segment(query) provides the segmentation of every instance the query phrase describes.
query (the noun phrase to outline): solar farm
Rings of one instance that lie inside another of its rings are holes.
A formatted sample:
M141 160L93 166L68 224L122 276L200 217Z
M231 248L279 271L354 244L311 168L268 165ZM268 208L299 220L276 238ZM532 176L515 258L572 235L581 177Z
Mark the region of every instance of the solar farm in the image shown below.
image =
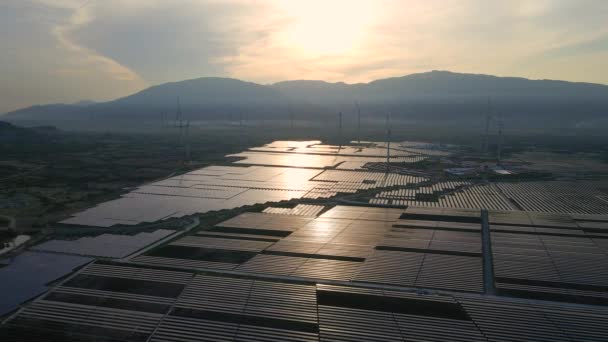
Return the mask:
M225 209L230 209L258 203L286 201L296 199L326 199L341 194L351 194L364 190L418 184L428 180L423 177L391 173L367 171L361 167L367 163L385 160L386 149L379 147L360 148L320 145L320 141L298 142L277 141L268 145L262 150L254 149L247 153L247 157L227 166L211 166L138 187L116 200L103 203L64 221L65 224L108 227L119 224L133 225ZM394 160L405 163L412 163L428 158L418 152L403 150L395 154ZM265 150L276 150L275 154L270 154Z
M415 169L417 164L433 162L457 152L430 144L410 142L397 143L388 157L385 144L369 142L344 146L323 145L320 141L277 141L230 157L226 165L209 166L130 189L117 199L94 206L61 222L63 229L97 229L109 233L70 240L50 240L31 248L28 257L46 255L67 258L62 271L36 283L36 291L19 298L23 303L7 303L0 332L3 341L426 341L608 341L608 197L595 182L550 181L493 181L443 177ZM194 223L186 228L169 227L172 220L192 218ZM16 268L8 264L0 272L17 272ZM212 222L202 220L210 215L224 218ZM376 167L390 158L385 172ZM128 235L117 234L117 229L135 232Z
M459 208L481 208L493 210L520 210L534 212L569 213L574 214L593 214L608 215L608 202L603 192L598 190L593 185L582 182L540 182L471 184L467 182L452 182L436 183L431 186L381 192L370 200L370 204L375 204L391 206L405 206L410 205L419 206ZM437 200L425 200L424 197L437 196Z

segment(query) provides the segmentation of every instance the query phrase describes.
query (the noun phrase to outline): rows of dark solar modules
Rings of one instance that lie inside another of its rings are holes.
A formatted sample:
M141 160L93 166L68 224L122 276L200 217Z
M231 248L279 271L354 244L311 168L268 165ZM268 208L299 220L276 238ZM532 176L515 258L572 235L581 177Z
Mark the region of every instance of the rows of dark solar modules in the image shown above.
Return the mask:
M605 341L608 334L608 309L601 307L578 306L553 304L549 302L517 303L505 299L501 300L485 297L481 298L459 298L458 301L489 341L581 341L596 342Z
M429 251L439 253L444 253L461 254L473 256L480 256L481 252L480 234L477 232L468 232L433 229L405 228L392 228L383 241L378 244L376 248L381 249L415 251Z
M403 286L414 286L476 292L483 292L479 211L462 210L438 211L408 209L404 215L403 210L357 207L335 207L318 218L292 217L263 213L246 213L225 221L206 231L177 240L166 246L132 260L136 262L199 269L208 268L262 274L345 281L360 281ZM411 258L418 261L410 266L402 261Z
M565 228L577 228L578 226L574 217L570 214L548 213L535 212L515 211L489 211L489 221L491 224L514 225L526 226L527 225L544 227Z
M511 210L516 209L504 195L492 184L482 184L473 186L453 192L447 194L437 193L429 197L424 196L425 192L416 193L415 198L411 198L411 193L405 191L404 196L400 196L398 192L390 192L387 196L381 195L377 196L369 201L370 204L397 206L414 206L440 208L463 208L476 209L474 208L493 210Z
M183 268L188 269L201 270L210 268L222 270L230 270L235 268L236 264L231 263L213 262L194 260L185 259L177 258L157 257L144 255L140 255L131 260L135 262L163 266Z
M397 206L409 206L463 208L476 208L492 210L512 210L519 209L534 212L567 213L576 214L608 214L608 203L603 199L607 196L592 185L578 183L558 182L528 182L524 183L503 183L476 185L444 195L448 188L444 188L443 183L437 183L430 187L424 186L417 189L402 189L382 192L370 200L370 204Z
M569 215L530 213L490 213L490 226L492 233L492 246L494 269L497 290L501 293L520 296L552 299L557 300L596 303L608 303L608 256L606 248L608 240L603 233L603 227L608 228L608 222L597 221L593 228L586 227Z
M494 270L498 288L507 290L535 292L554 292L556 288L562 289L561 293L573 297L581 296L602 297L607 297L606 288L608 284L608 257L603 250L594 245L591 239L583 238L532 236L528 235L516 236L502 236L495 233L492 238L493 244L493 250ZM519 285L517 289L513 289L513 284Z
M604 341L608 333L608 308L584 305L576 306L537 301L524 303L495 297L437 295L347 286L316 285L254 279L201 275L128 265L97 263L79 273L43 298L32 303L0 327L3 341L43 340L48 341L74 340L93 341L108 339L115 341L278 341L503 341ZM88 277L105 278L103 282L91 282ZM162 311L155 310L154 303L163 307Z
M106 336L117 340L146 341L147 337L153 332L163 315L155 313L148 313L129 310L124 310L85 305L40 300L25 308L18 316L9 322L12 328L27 330L33 328L46 331L62 333L88 336Z
M19 341L30 340L59 341L72 339L81 341L98 340L104 338L119 341L146 341L166 314L184 288L193 279L191 273L100 263L90 265L43 297L27 306L16 315L8 319L3 326L0 335L7 336L7 340Z
M361 262L299 257L260 254L236 269L245 272L254 273L297 276L301 277L319 279L328 279L348 281L352 279Z
M93 237L85 237L74 240L51 240L31 248L33 250L92 256L112 258L120 258L125 257L175 232L171 230L159 229L153 232L144 232L133 235L104 234Z
M318 340L318 328L315 290L314 286L271 282L255 280L204 276L197 276L183 292L171 313L162 323L152 339L154 341L181 341L185 338L182 334L184 322L180 319L185 319L189 326L200 327L215 326L210 329L189 329L187 338L194 341L203 340L248 340L271 341L281 340L304 341Z
M374 255L366 260L354 279L355 281L376 283L411 287L438 288L475 292L482 292L484 287L482 276L482 262L480 257L432 254L428 253L420 253L377 250Z
M355 193L360 190L366 190L384 186L407 185L426 181L427 178L396 174L387 175L383 172L311 169L311 164L297 159L304 157L314 164L316 159L323 159L318 166L328 166L340 163L334 156L292 156L296 159L282 167L254 166L245 167L229 166L210 166L139 187L121 198L99 204L63 221L61 223L91 226L110 227L117 224L132 225L144 222L151 222L216 210L229 209L259 203L275 202L303 198L313 199L334 197L340 193ZM363 161L369 158L354 158ZM314 179L319 174L319 180ZM343 161L349 162L348 158Z
M528 182L524 183L498 183L497 185L505 195L515 201L524 210L540 212L570 213L585 214L608 214L608 203L600 198L607 195L597 189L593 184L581 182Z
M382 290L372 290L335 286L317 285L319 305L320 336L322 341L353 341L357 340L374 341L419 341L486 341L484 337L463 309L451 296L426 296L402 292Z
M344 193L354 193L360 190L366 190L380 187L405 186L419 183L427 181L427 178L393 173L387 174L383 172L354 171L342 170L325 170L311 179L316 185L314 189L311 189L310 193L319 192L325 190L335 194L339 192ZM304 196L304 198L310 198L310 196Z
M199 247L232 250L239 250L259 252L273 244L271 243L273 242L249 240L241 240L200 236L186 236L170 244L177 246Z
M608 237L608 216L604 215L568 214L546 213L515 211L506 212L502 211L493 211L489 213L489 220L492 231L544 235L568 236L577 237L586 237L593 238L598 245L603 245Z

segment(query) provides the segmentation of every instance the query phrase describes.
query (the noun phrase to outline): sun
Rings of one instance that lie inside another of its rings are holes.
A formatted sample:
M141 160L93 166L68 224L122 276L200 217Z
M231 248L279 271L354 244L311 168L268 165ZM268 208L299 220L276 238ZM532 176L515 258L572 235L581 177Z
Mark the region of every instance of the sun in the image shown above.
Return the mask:
M375 12L373 2L359 1L328 0L322 1L316 0L300 1L290 0L280 2L281 9L287 14L291 21L281 34L282 43L304 55L314 56L343 54L351 52L363 42L372 23Z

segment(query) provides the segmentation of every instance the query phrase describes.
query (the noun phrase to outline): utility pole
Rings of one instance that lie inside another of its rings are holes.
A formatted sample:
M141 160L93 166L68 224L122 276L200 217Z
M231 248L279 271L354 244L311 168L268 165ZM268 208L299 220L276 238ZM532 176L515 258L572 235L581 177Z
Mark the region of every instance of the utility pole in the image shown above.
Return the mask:
M185 128L184 141L185 139L185 161L188 163L190 163L191 159L191 149L189 137L189 133L190 121L189 119L186 123Z
M244 119L244 115L242 111L240 113L240 129L239 138L241 147L243 147L244 149L245 143L245 136Z
M341 149L342 141L342 112L339 112L339 149Z
M181 97L177 96L177 108L175 121L177 126L178 121L181 124L182 117L181 106L180 98Z
M485 131L483 144L482 149L483 153L487 153L488 152L489 144L489 132L491 117L491 105L490 98L488 98L487 109L485 127Z
M497 165L500 165L501 161L502 148L503 142L503 130L504 124L502 118L500 118L498 122L498 138L497 157Z
M293 131L294 125L294 117L290 102L289 104L288 102L288 110L290 117L290 129L292 129Z
M179 144L181 145L183 142L183 128L182 115L180 98L181 97L177 96L177 107L175 121L175 125L179 130Z
M387 115L386 119L387 139L386 138L387 146L387 153L386 168L386 172L389 173L390 171L390 145L391 137L390 118L390 112L388 112Z
M356 105L358 113L358 121L357 138L358 144L362 143L361 142L360 138L361 136L361 114L360 107L357 101L356 104Z

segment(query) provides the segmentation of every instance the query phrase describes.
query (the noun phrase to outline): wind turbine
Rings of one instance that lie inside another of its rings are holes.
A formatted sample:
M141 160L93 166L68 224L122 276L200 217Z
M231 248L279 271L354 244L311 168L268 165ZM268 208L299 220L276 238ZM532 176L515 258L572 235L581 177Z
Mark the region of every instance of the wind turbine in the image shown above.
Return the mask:
M342 112L339 112L339 151L341 150L342 140Z
M360 107L358 103L359 102L355 102L358 114L358 121L357 138L358 144L362 143L361 142L360 140L361 134L361 114Z
M387 174L390 170L390 146L391 136L390 117L391 115L390 110L387 114L386 121L387 136L386 140L387 144L387 152L386 169Z
M491 114L491 103L490 98L488 98L487 109L485 127L484 141L483 142L482 149L483 153L487 153L488 152L489 144L489 132L490 124L492 119Z
M503 132L504 124L502 116L499 114L497 119L498 133L498 140L497 145L498 143L497 150L497 165L500 165L501 159L503 140Z

